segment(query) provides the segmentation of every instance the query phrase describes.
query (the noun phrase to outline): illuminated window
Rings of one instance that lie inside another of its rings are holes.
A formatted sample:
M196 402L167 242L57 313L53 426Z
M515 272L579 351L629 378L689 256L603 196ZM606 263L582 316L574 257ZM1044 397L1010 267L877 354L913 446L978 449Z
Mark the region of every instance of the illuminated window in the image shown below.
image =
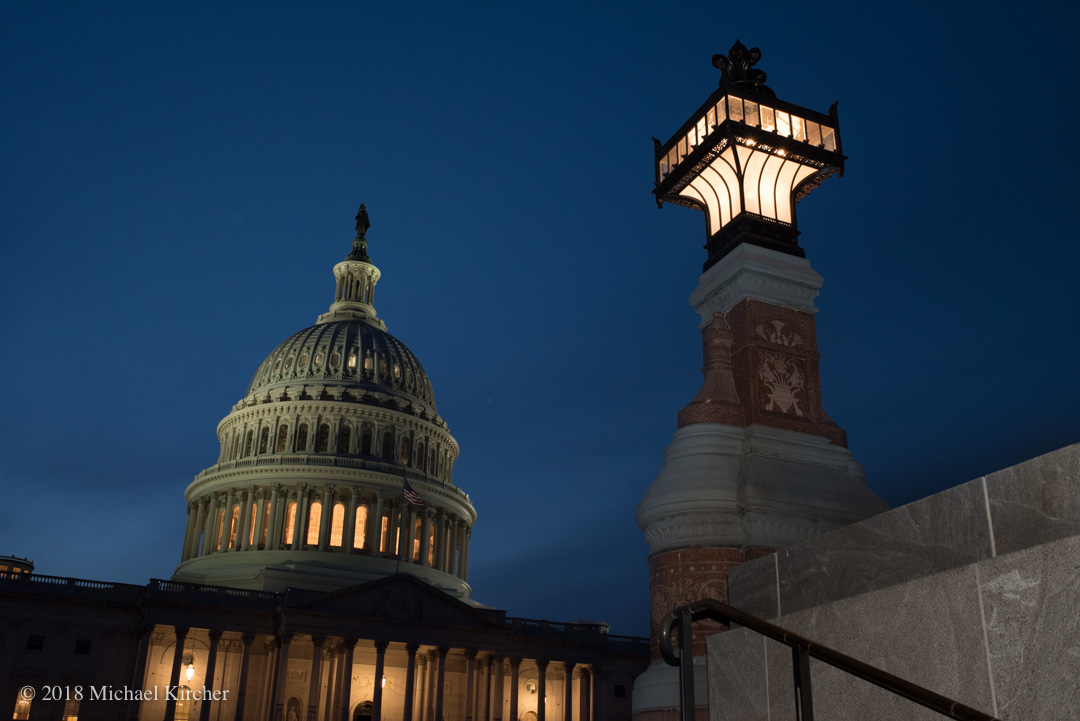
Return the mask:
M80 701L70 697L65 703L62 716L62 721L78 721L78 713Z
M358 549L363 549L365 540L367 516L368 511L366 506L357 506L355 518L353 548Z
M234 506L231 513L230 529L228 543L228 548L235 548L236 544L240 507L238 506Z
M399 363L394 363L393 368L393 375L395 379L400 379L401 375L401 369Z
M307 423L302 423L298 429L296 445L296 450L299 452L306 451L308 442L308 427Z
M29 719L29 715L32 699L26 698L20 693L17 698L14 710L13 719L16 720L24 720Z
M308 524L308 529L306 541L306 545L318 545L319 541L319 531L321 522L322 508L322 504L318 501L313 501L309 507Z
M215 530L217 531L214 535L214 541L216 550L221 551L221 545L220 530L224 527L225 519L225 511L223 508L218 514L218 521Z
M267 452L269 440L269 427L264 426L261 431L258 449L258 454L263 454Z
M384 460L389 461L393 461L393 432L390 430L385 430L383 437L381 455Z
M316 452L328 452L328 446L330 429L328 424L323 423L319 426L316 444Z
M428 527L429 531L428 556L427 563L430 567L434 565L435 532L435 523L430 523Z
M372 357L368 353L364 359L364 363L363 367L365 371L371 371L373 367L372 361Z
M257 514L257 505L253 503L251 506L251 513L249 527L250 525L248 541L249 545L254 545L255 541L255 530Z
M387 373L387 364L385 360L379 360L379 375L384 377Z
M369 455L373 455L373 438L372 427L365 425L362 432L362 439L360 452Z
M381 519L379 546L379 553L385 553L387 549L388 530L389 520L387 516L383 515Z
M348 357L347 363L348 369L355 369L357 364L357 355L354 353L350 353Z
M343 534L345 509L343 504L339 503L334 505L332 514L330 536L330 546L335 547L341 547L343 543Z
M286 451L286 445L288 432L288 428L287 424L281 424L278 430L276 446L276 452L280 453Z
M420 550L423 531L422 525L423 525L422 519L417 518L414 524L413 541L413 547L410 556L413 561L418 563L420 560Z
M324 354L321 350L315 354L314 361L314 366L317 368L321 367L322 363L324 359Z
M299 366L303 367L307 365L309 357L309 352L306 350L301 353L299 360Z
M273 368L273 373L277 374L280 370L282 362L282 359L279 357L276 361Z
M402 465L409 465L410 461L410 441L408 436L402 437L399 460Z
M343 424L340 430L337 447L337 452L341 454L349 454L351 441L351 426Z
M266 503L264 509L263 526L261 535L260 548L266 547L270 523L270 503Z
M296 501L290 501L287 506L286 512L285 527L283 533L283 543L290 546L293 542L295 529L296 511Z

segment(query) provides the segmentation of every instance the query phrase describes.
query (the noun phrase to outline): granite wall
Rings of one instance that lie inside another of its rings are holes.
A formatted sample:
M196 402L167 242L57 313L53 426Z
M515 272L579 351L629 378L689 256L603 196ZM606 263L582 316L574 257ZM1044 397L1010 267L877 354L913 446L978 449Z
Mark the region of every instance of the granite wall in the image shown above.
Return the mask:
M1080 443L1031 460L731 569L729 580L730 604L1001 719L1035 721L1080 718ZM790 649L742 628L708 639L711 721L762 721L794 718ZM821 663L811 661L815 709L820 719L939 719L943 717Z

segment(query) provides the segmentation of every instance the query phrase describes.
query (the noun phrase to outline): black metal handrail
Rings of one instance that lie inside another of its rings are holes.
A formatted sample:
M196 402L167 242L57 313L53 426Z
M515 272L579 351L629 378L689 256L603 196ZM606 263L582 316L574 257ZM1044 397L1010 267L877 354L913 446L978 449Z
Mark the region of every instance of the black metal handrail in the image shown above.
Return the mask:
M741 626L791 647L792 652L796 721L814 721L809 660L812 657L957 721L1000 721L994 717L924 688L716 600L705 599L675 609L666 618L662 628L661 649L664 660L671 666L680 666L681 721L695 721L692 625L693 621L708 619ZM671 631L678 624L678 654L672 645Z

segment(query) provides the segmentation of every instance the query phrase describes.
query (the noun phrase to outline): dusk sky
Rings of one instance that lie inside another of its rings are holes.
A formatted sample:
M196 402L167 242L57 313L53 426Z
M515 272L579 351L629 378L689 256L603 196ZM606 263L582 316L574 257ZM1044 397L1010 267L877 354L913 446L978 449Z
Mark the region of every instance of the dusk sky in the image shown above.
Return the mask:
M648 635L648 552L633 511L660 468L677 414L701 386L698 318L687 301L706 259L704 214L653 201L652 135L667 140L717 86L711 55L727 52L736 38L762 49L761 67L780 98L824 112L837 99L847 174L829 180L798 205L800 241L824 282L817 319L824 403L879 496L896 506L1080 440L1079 240L1077 230L1077 8L1063 3L816 4L812 3L512 3L207 2L0 3L0 328L0 484L0 552L30 557L42 574L138 583L170 577L180 557L187 484L219 456L215 427L243 395L257 366L279 343L327 310L335 287L330 268L349 252L355 209L365 201L371 218L369 255L382 272L374 304L390 330L417 355L431 378L439 410L462 449L453 477L478 509L469 562L474 598L520 617L607 620L615 633Z

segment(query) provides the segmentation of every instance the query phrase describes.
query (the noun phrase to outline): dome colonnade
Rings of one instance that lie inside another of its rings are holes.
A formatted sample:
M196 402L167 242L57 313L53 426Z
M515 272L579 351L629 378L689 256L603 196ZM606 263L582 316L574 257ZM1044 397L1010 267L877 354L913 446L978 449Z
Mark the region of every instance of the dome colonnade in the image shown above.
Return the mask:
M452 468L460 449L437 411L432 385L417 357L388 331L372 305L380 272L367 257L366 216L358 224L351 254L333 268L337 287L329 311L318 317L316 324L292 335L267 356L256 371L244 397L217 426L220 451L217 464L199 473L186 491L187 525L176 580L269 590L297 587L328 589L353 585L405 570L461 598L468 598L468 546L476 515L468 495L452 483Z

